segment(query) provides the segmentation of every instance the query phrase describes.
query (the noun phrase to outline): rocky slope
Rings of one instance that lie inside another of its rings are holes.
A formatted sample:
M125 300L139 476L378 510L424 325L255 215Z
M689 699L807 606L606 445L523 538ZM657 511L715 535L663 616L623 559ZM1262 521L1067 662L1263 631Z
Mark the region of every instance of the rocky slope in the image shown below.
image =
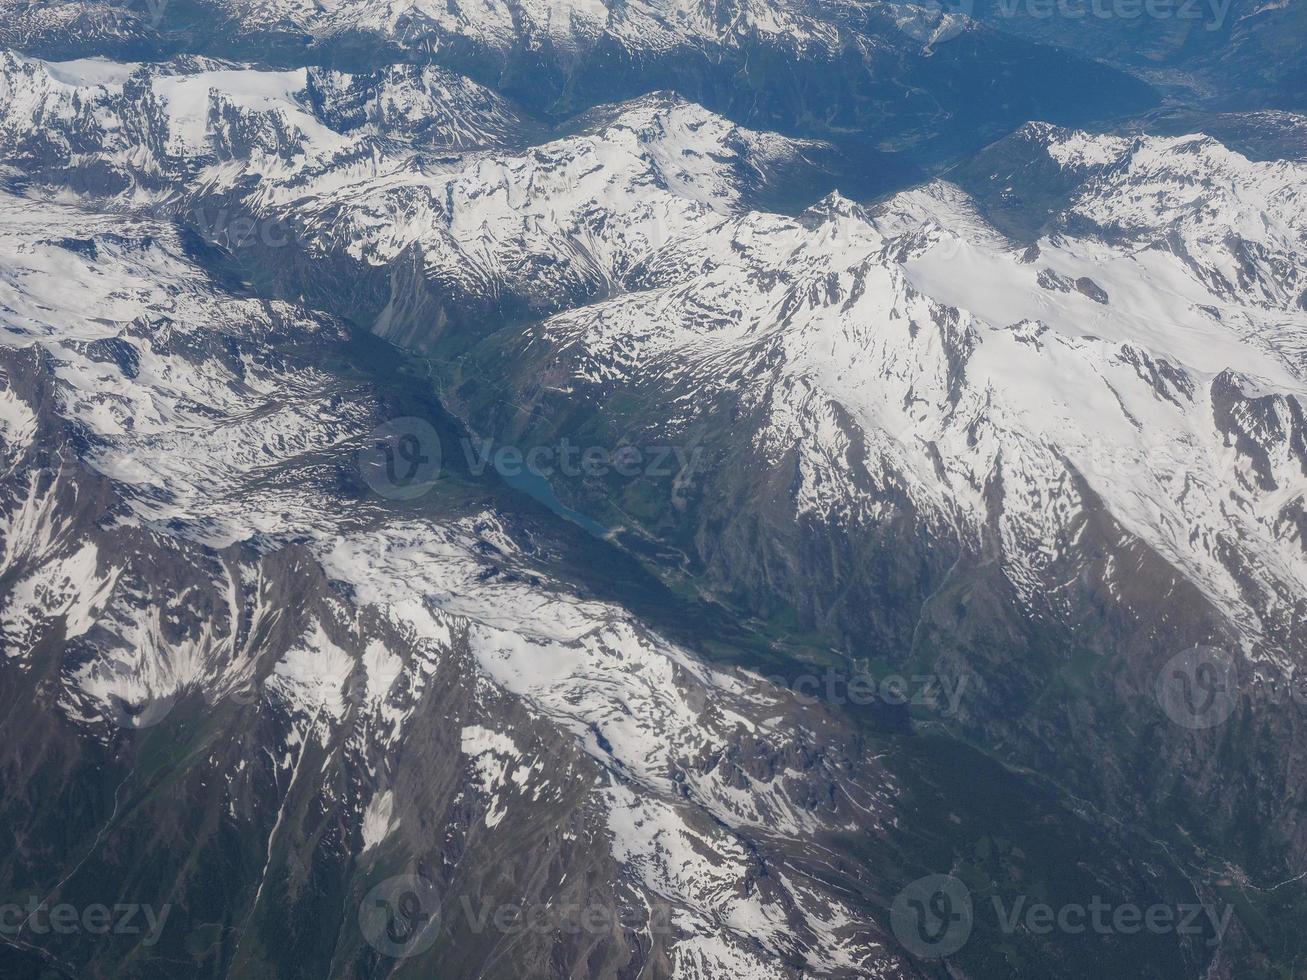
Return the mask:
M578 534L460 465L454 428L393 361L325 315L253 296L222 253L171 225L0 196L0 289L4 304L0 525L6 792L0 818L15 844L0 867L4 900L64 905L148 903L162 924L148 932L51 934L38 918L4 931L6 971L74 976L410 976L432 969L467 976L920 977L890 930L887 909L900 884L951 859L1014 890L1034 876L1071 895L1106 881L1122 896L1195 896L1184 882L1167 882L1163 855L1140 855L1036 786L955 750L866 732L852 717L727 662L711 663L594 588L622 573L621 553L569 561ZM418 496L378 474L369 430L399 415L411 431L452 447L435 487ZM1211 954L1168 938L1117 939L1099 957L1171 968ZM1020 943L1031 970L1060 969L1075 952L1036 936ZM368 909L407 901L430 927L386 931ZM1028 851L978 858L1002 832L1019 832ZM706 617L664 595L661 615ZM969 951L979 965L992 956L990 940ZM622 599L640 604L638 580Z
M1036 127L1024 135L1045 158L1023 157L1023 174L1050 166L1072 186L1051 230L1030 244L1004 238L957 188L941 183L895 197L870 212L835 197L796 219L754 212L721 217L649 254L623 282L622 293L459 352L447 371L448 397L482 430L515 445L572 441L696 446L703 460L689 479L556 478L571 504L632 540L681 554L694 581L789 634L791 619L836 636L846 650L893 664L975 671L993 699L974 699L968 723L1027 763L1066 757L1066 744L1083 746L1067 776L1082 791L1132 810L1175 794L1178 771L1218 810L1233 815L1251 794L1273 810L1283 845L1300 854L1293 795L1274 805L1261 795L1262 777L1232 780L1215 757L1193 757L1193 736L1179 730L1151 735L1150 687L1169 656L1198 643L1240 652L1247 702L1240 752L1288 752L1273 782L1282 786L1299 759L1300 720L1276 712L1261 685L1280 690L1301 667L1307 595L1304 426L1303 171L1300 164L1250 162L1206 137L1124 140ZM1291 873L1297 861L1274 847L1240 856L1272 876ZM990 184L997 209L1026 189L996 171ZM1147 760L1134 757L1123 729L1160 742ZM507 399L479 379L514 372L518 382ZM1072 703L1048 700L1049 672L1076 695Z
M67 901L146 894L182 913L159 947L71 940L54 949L19 933L13 943L43 948L70 975L174 976L177 962L207 974L244 975L295 955L313 975L380 976L387 967L348 912L371 886L396 874L418 874L444 908L445 932L430 956L469 972L570 972L581 961L593 977L660 969L680 975L906 975L874 938L879 928L815 877L822 834L870 833L888 811L894 782L839 724L753 676L706 667L611 604L579 597L540 570L535 541L516 538L495 512L387 514L384 497L350 503L354 452L384 406L366 382L328 367L344 340L339 326L287 306L229 293L192 263L169 227L107 220L4 198L0 235L6 315L4 358L3 638L8 740L4 823L20 843L4 862L5 891ZM558 944L570 923L507 934L460 920L460 898L480 907L609 909L609 928ZM793 866L770 862L768 841L792 852Z
M1064 1L1048 5L1017 0L977 0L965 6L974 18L1001 31L1061 47L1113 64L1149 80L1176 102L1192 104L1198 102L1229 109L1270 108L1303 110L1307 105L1307 76L1296 55L1307 32L1307 17L1299 4L1258 0L1187 0L1136 7L1128 3Z

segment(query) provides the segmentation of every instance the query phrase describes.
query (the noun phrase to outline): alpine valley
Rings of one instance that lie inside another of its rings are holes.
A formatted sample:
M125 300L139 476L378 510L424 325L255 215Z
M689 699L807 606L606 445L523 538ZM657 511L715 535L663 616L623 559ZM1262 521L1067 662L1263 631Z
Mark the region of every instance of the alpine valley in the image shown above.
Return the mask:
M977 5L835 2L244 0L0 0L0 834L0 978L375 978L640 980L1293 978L1307 966L1307 127L1299 6L1235 1L1220 29L1181 36L1147 21L1085 30ZM945 950L902 926L911 884L944 874L967 895L966 936ZM1224 666L1221 718L1178 719L1166 695L1178 656L1197 649ZM1194 911L1191 927L1038 928L1025 909L1095 906ZM95 906L146 908L137 928L89 926ZM396 461L427 466L417 486L395 478ZM1229 80L1255 61L1257 82L1232 95Z

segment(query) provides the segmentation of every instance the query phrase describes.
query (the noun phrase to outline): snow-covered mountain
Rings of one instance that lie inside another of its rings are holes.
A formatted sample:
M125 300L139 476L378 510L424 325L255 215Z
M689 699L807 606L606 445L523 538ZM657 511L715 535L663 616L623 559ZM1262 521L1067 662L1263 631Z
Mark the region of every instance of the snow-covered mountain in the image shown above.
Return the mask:
M1300 669L1307 615L1304 346L1302 198L1307 178L1301 164L1250 161L1205 137L1120 139L1038 128L1043 152L1074 186L1047 233L1028 243L1003 237L955 186L936 183L866 210L835 197L796 219L758 212L706 213L695 230L648 252L611 296L467 348L448 344L447 396L479 429L513 445L596 442L698 446L707 456L689 481L572 480L566 500L631 539L682 552L698 578L754 615L784 622L794 609L802 621L833 630L855 655L976 674L968 722L1030 761L1080 745L1069 782L1130 809L1186 780L1208 788L1221 810L1257 794L1293 840L1289 811L1238 779L1220 789L1217 764L1180 744L1160 749L1130 777L1101 759L1120 757L1122 704L1146 722L1152 681L1172 654L1196 643L1240 651L1246 673L1279 690ZM1080 704L1046 700L1048 670L1079 692L1085 668L1115 678L1090 690L1093 722ZM1267 752L1302 738L1293 717L1249 739ZM1248 716L1266 718L1265 690L1251 689ZM515 377L509 398L479 379Z
M2 65L9 112L0 134L6 158L39 183L38 193L80 192L88 201L176 214L217 240L229 238L249 216L259 224L245 232L252 246L279 248L291 241L316 258L340 257L372 269L387 269L402 256L415 257L424 279L440 283L448 317L532 315L557 310L610 289L642 256L701 225L705 216L729 213L803 167L820 167L826 146L744 129L672 95L658 94L593 112L568 135L529 148L497 153L467 151L495 133L525 135L510 107L466 79L427 70L397 70L365 79L302 70L279 72L189 62L111 69L96 61L50 65L10 55ZM445 116L433 117L426 106L440 101Z
M697 231L650 252L611 296L458 353L447 372L447 396L479 429L518 446L567 438L700 447L705 458L689 481L571 480L567 501L628 538L675 550L718 595L778 624L792 617L833 631L853 653L931 669L978 670L968 722L1031 762L1078 739L1085 763L1069 780L1132 809L1157 786L1169 794L1178 770L1208 787L1218 778L1215 761L1159 750L1135 778L1091 760L1118 755L1122 703L1145 709L1151 684L1168 657L1196 643L1240 651L1244 671L1274 689L1301 670L1307 614L1307 461L1303 198L1307 173L1300 163L1251 161L1205 137L1123 139L1038 126L1022 135L1046 160L1027 158L1023 174L1050 164L1071 187L1044 235L1018 243L1000 233L957 186L937 182L867 209L835 197L795 218L751 211L708 218ZM1083 704L1047 701L1047 670L1098 706L1087 735ZM1287 717L1251 740L1265 746L1299 742L1297 720ZM514 375L511 398L487 390L478 377ZM1084 689L1084 669L1113 677L1112 686ZM1262 691L1249 681L1249 717L1263 715ZM1035 190L1020 184L992 188L996 199ZM1233 780L1224 807L1251 790Z
M882 522L887 494L964 548L996 534L1025 587L1048 594L1041 565L1056 558L1035 545L1069 536L1090 499L1216 604L1247 643L1299 647L1304 604L1302 373L1307 340L1304 207L1307 171L1300 163L1249 161L1206 137L1131 140L1043 129L1043 152L1081 180L1054 230L1030 244L1009 241L983 219L965 193L944 182L896 196L870 212L835 197L797 218L740 209L728 194L675 220L659 214L666 241L644 234L598 268L614 296L555 316L522 333L520 405L578 397L601 400L604 419L631 403L625 423L652 437L711 441L723 403L744 420L729 424L732 466L785 472L796 520L812 516L833 527ZM416 235L436 285L463 249ZM557 254L548 277L582 299L593 293L568 284L563 245L531 241L531 254ZM581 197L621 229L640 228L644 213L625 214L620 200ZM575 222L561 232L588 257L607 257ZM500 248L503 237L483 218L483 247ZM539 187L539 176L527 171L517 186ZM1050 495L1066 499L1067 510L1049 509ZM512 278L491 269L498 289Z
M359 73L393 63L435 64L473 78L554 121L602 105L670 90L749 126L844 141L857 162L884 172L866 176L885 187L922 163L954 158L1036 116L1072 125L1110 114L1142 110L1156 101L1152 87L1104 65L987 29L933 4L795 2L791 0L749 0L727 3L606 3L595 0L561 4L502 0L470 4L372 0L319 4L290 0L254 4L245 0L113 0L4 0L0 5L0 46L59 61L103 54L124 62L196 55L291 68L317 64Z
M1210 137L1093 133L1031 123L957 174L865 204L834 193L805 209L768 208L840 155L832 143L743 126L677 94L647 92L556 123L482 83L433 65L278 68L191 54L135 63L0 55L0 608L5 706L29 736L0 753L6 781L26 787L3 811L21 846L0 884L89 903L110 882L176 902L187 921L161 947L6 937L69 975L391 975L653 977L930 977L888 922L897 888L923 873L955 871L977 890L1114 888L1120 895L1267 900L1307 856L1299 820L1303 727L1250 683L1230 725L1213 734L1169 725L1152 694L1163 663L1195 643L1227 648L1243 677L1281 684L1301 669L1307 620L1307 165L1246 156ZM752 7L730 13L661 7L440 10L362 5L241 7L238 22L277 31L397 33L417 13L433 37L478 31L477 44L590 45L732 44L733 29L830 51L847 42L823 26L862 11ZM1087 958L1053 940L1005 935L972 944L960 975L991 976L1019 945L1023 976L1086 976L1127 963L1142 976L1247 976L1268 940L1239 925L1214 945L1116 936ZM695 463L674 473L548 474L555 514L459 460L464 435L514 447L676 448ZM914 741L909 713L810 703L773 677L852 663L962 684L968 695ZM355 913L372 885L407 873L443 897L441 934L412 961L377 955ZM363 460L376 425L419 415L447 463L434 491L412 502L376 495ZM453 911L461 904L598 908L622 920L603 934L478 930ZM74 815L58 834L41 830L60 809Z
M144 875L178 875L190 931L214 920L214 963L233 976L279 957L247 922L285 922L293 931L324 911L309 882L333 879L345 894L402 871L411 854L423 854L455 935L451 957L488 966L494 953L459 933L456 899L571 901L621 910L630 931L587 969L608 976L665 958L676 976L908 975L876 938L880 927L819 877L823 835L871 834L891 814L894 783L842 722L751 674L708 667L610 603L580 597L542 569L537 545L490 509L459 515L387 514L383 500L351 506L338 489L370 424L384 415L375 388L323 365L323 354L346 344L340 325L292 307L230 292L187 257L187 246L169 226L97 216L0 197L0 287L3 297L3 517L0 540L7 711L47 731L50 742L6 751L5 768L66 763L97 802L74 816L66 831L117 842L83 856L82 886L119 872L115 851L142 829L142 818L178 793L223 826L216 840L179 816ZM261 872L244 876L220 906L204 894L212 882L167 864L188 854L177 836L194 832L201 862L231 860L221 837L267 842ZM73 973L134 961L139 976L164 975L146 951L76 945L60 953ZM368 951L356 933L305 955L348 976L367 969ZM11 797L6 820L31 829L61 798ZM549 951L542 933L511 957L524 970ZM51 842L33 841L24 874L55 858ZM191 764L154 757L168 738ZM99 802L129 806L140 816L99 813ZM187 948L185 932L171 935L171 950Z

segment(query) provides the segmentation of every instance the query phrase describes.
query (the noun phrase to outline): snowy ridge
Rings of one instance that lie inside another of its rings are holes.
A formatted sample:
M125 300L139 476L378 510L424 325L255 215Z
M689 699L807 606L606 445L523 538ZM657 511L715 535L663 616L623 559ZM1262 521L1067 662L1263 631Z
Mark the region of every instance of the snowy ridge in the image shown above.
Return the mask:
M1063 220L1072 230L1090 229L1115 243L1174 252L1217 296L1287 311L1307 310L1307 282L1302 278L1307 245L1304 199L1307 165L1291 160L1252 161L1207 135L1129 138L1061 129L1043 124L1030 124L1021 132L1060 166L1083 176L1084 182L1073 196Z
M507 131L512 111L482 88L444 72L391 69L368 79L306 70L275 72L211 66L197 72L191 62L130 70L131 88L124 80L101 81L107 73L7 56L0 73L12 96L9 122L0 131L0 152L31 171L29 156L48 153L52 138L65 166L86 170L84 201L154 207L176 213L219 241L236 220L228 198L235 193L240 212L275 227L317 256L343 255L371 266L384 266L415 249L422 258L424 274L470 306L513 300L532 310L553 311L610 288L644 257L667 242L694 232L717 215L741 210L745 195L816 145L744 129L673 95L660 93L591 113L579 132L520 152L467 150ZM67 195L64 167L48 169L45 192ZM148 126L149 157L124 133ZM461 153L427 161L416 153L434 146ZM35 126L50 130L35 146ZM429 107L442 103L441 115L432 120ZM404 121L422 118L407 136Z
M1098 505L1216 601L1249 641L1292 639L1304 580L1297 432L1306 330L1301 164L1251 162L1206 137L1121 139L1031 124L1025 137L1081 182L1058 230L1027 250L1010 245L956 188L941 183L901 194L872 214L835 196L798 220L746 210L745 191L805 145L742 129L675 97L653 96L592 114L577 133L524 151L479 149L426 163L405 145L365 148L382 102L412 106L447 81L426 75L369 80L354 115L341 109L353 79L184 66L149 80L151 95L125 94L118 118L156 117L163 154L149 165L160 180L192 170L215 196L244 186L242 208L297 228L309 253L384 268L413 253L447 309L559 314L542 327L537 340L564 353L576 380L595 386L672 386L669 431L685 430L705 392L735 399L766 417L748 437L766 467L798 451L795 511L847 523L882 520L905 493L934 533L1004 542L1014 577L1029 591L1047 590L1052 558L1035 541L1074 542L1077 514ZM83 107L112 95L114 72L9 60L10 88L25 94L7 132L20 160L27 118L73 105L64 77L86 83ZM88 123L94 159L125 168L112 126ZM499 125L504 107L470 89L469 126ZM384 312L377 332L422 346L400 311ZM987 488L1000 477L1006 490L1001 527L991 528ZM1237 436L1238 417L1268 412L1270 420ZM1251 611L1285 609L1264 624Z
M576 380L617 389L670 384L678 396L666 421L677 432L703 411L705 390L757 406L764 419L754 437L760 460L770 465L797 452L796 513L813 512L851 525L885 518L893 488L901 486L920 509L967 540L980 541L990 520L987 487L1001 474L1005 496L999 532L1013 576L1031 590L1047 590L1038 542L1072 542L1077 513L1101 502L1129 533L1147 542L1222 606L1247 639L1293 645L1307 588L1306 554L1299 530L1307 470L1301 447L1305 385L1301 367L1307 319L1302 312L1268 308L1272 263L1231 293L1171 249L1115 246L1095 237L1050 236L1028 250L1010 245L981 219L956 188L937 185L897 197L868 219L837 201L815 210L811 222L755 214L720 221L697 237L671 243L642 264L623 296L553 318L540 328L543 341L563 352ZM1242 438L1222 419L1226 400L1242 415L1266 413ZM1232 544L1253 566L1227 564ZM1264 165L1267 180L1283 180L1283 165ZM1156 152L1184 155L1189 144L1165 144ZM1170 228L1171 216L1161 214L1154 228ZM1265 622L1254 610L1275 610Z
M519 141L530 126L505 99L468 79L435 66L392 65L366 76L316 68L308 69L306 94L320 116L339 132L363 133L391 144L411 145L425 150L464 150Z
M480 677L474 701L461 708L470 793L484 800L484 833L523 815L522 807L583 790L606 817L598 828L636 890L673 903L678 976L712 975L730 963L759 975L792 976L794 962L827 976L849 975L861 961L892 972L894 961L869 939L875 928L803 870L824 833L870 829L893 804L893 784L827 714L742 673L709 670L611 605L577 600L530 565L505 575L526 553L495 514L452 522L369 523L336 499L316 463L365 429L367 407L298 360L296 344L329 341L334 328L291 308L233 299L184 259L174 231L165 225L119 221L0 197L0 286L13 316L0 349L10 381L24 361L47 363L51 403L8 384L4 455L22 465L5 483L0 566L17 574L0 615L7 653L21 663L61 620L66 653L59 676L61 709L93 738L112 744L118 730L162 724L176 705L199 702L212 711L254 687L277 733L265 751L282 794L304 783L308 761L334 744L367 777L351 794L359 852L384 855L389 838L405 832L401 800L383 761L422 720L438 674L467 656ZM586 782L523 758L529 746L499 729L494 707L508 698L592 759ZM33 469L40 444L68 425L84 431L92 449L80 463ZM228 774L230 813L241 820L254 774ZM151 594L150 580L166 566L177 593L166 603ZM316 575L331 586L320 598L288 605ZM91 493L89 521L66 499ZM275 426L250 428L276 404Z
M514 349L497 366L523 399L560 392L642 433L729 448L706 478L737 511L769 509L806 541L859 540L885 527L968 554L1010 586L1030 618L1077 620L1089 579L1112 611L1190 591L1223 637L1263 663L1297 665L1307 609L1307 313L1295 297L1304 280L1301 166L1250 161L1205 138L1123 140L1034 126L1050 160L1078 183L1068 209L1034 246L1010 243L957 186L935 182L869 208L833 195L797 218L751 210L751 193L812 145L745 129L680 98L657 94L593 112L566 134L531 145L512 106L469 82L436 70L394 69L372 75L263 70L190 58L157 67L7 58L0 149L9 191L0 195L0 562L4 666L26 682L46 663L59 717L105 751L184 708L213 718L253 699L240 766L213 772L231 821L255 826L266 800L274 802L249 915L269 903L282 836L298 834L297 799L340 818L321 850L380 872L443 833L437 872L455 883L462 854L509 851L527 823L547 825L549 868L614 881L614 902L673 909L674 933L658 951L678 977L910 976L872 921L877 890L836 859L851 834L883 835L900 820L897 783L843 717L737 669L711 668L615 604L579 597L509 518L482 503L461 512L394 511L359 487L355 451L388 409L380 391L331 370L347 334L332 318L209 276L181 217L216 206L297 232L287 255L328 281L341 269L397 282L375 332L419 347L446 324L404 291L429 295Z
M502 51L517 47L537 48L547 45L569 52L589 48L608 38L631 50L654 53L706 43L728 46L754 33L796 45L834 46L840 36L836 27L787 3L770 0L743 0L721 7L694 0L645 0L630 4L610 4L595 0L481 0L477 3L454 5L417 0L351 0L325 5L286 0L263 4L242 0L225 0L217 6L248 32L290 28L320 37L359 32L408 41L430 36L444 43L469 42L490 50Z

